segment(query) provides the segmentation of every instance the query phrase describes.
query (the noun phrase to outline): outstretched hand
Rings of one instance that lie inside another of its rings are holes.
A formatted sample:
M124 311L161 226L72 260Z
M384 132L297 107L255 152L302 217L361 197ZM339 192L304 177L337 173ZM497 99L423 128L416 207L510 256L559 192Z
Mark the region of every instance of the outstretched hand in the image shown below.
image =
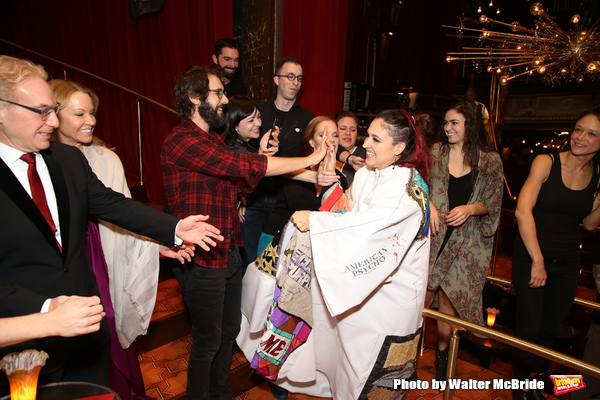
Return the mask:
M326 164L326 170L330 167L327 163L329 159L325 156L329 156L333 158L333 171L335 168L335 161L336 157L335 153L335 149L331 141L331 135L328 131L327 126L325 126L322 137L321 142L319 147L314 149L313 153L309 156L315 158L313 165L317 164L322 160L324 160Z
M199 215L192 216L189 216L181 221L178 226L176 233L176 236L184 240L185 241L197 244L206 251L210 250L210 246L217 246L215 241L223 241L224 239L219 230L213 226L205 222L209 219L209 216Z
M347 162L349 164L356 170L357 170L363 167L366 163L365 159L364 159L353 154L348 157Z
M327 171L321 167L324 166L324 162L321 162L320 166L316 174L316 183L323 187L329 186L339 181L339 177L335 171Z
M337 159L334 146L328 138L326 143L327 145L327 151L325 156L322 162L323 168L323 169L327 171L334 172L336 167ZM325 136L324 138L323 142L324 140L325 142Z
M195 248L194 243L184 242L184 244L176 248L160 245L159 250L160 254L166 257L178 260L181 264L185 264L186 261L191 262L191 261L195 254Z

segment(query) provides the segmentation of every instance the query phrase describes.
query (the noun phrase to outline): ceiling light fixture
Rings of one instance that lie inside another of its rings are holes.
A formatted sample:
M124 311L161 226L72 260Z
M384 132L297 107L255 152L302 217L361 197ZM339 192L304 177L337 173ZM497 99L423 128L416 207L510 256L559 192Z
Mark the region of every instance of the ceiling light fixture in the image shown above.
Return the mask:
M536 2L530 8L530 12L537 17L534 29L523 28L518 21L506 23L481 15L478 20L485 26L481 29L464 27L462 19L459 27L445 26L445 27L457 29L459 38L477 40L477 47L463 46L463 52L449 52L446 61L471 61L476 71L488 71L499 70L500 80L505 84L514 79L531 73L535 70L550 84L573 81L582 82L586 79L595 80L600 73L600 18L598 18L590 28L584 30L579 24L581 17L577 13L570 18L574 26L569 32L564 30L545 12L542 3ZM503 32L485 29L490 25L507 27L511 32ZM477 35L467 35L463 32L473 33Z

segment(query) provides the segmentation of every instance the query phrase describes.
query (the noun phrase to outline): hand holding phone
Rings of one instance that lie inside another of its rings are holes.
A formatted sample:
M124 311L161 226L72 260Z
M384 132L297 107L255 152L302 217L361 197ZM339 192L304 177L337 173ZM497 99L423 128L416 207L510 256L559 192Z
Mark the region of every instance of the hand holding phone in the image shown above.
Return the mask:
M274 130L276 127L278 123L278 118L279 117L275 116L272 127L270 131L269 141L268 142L266 148L267 146L267 149L271 147L270 141L273 139L273 134Z

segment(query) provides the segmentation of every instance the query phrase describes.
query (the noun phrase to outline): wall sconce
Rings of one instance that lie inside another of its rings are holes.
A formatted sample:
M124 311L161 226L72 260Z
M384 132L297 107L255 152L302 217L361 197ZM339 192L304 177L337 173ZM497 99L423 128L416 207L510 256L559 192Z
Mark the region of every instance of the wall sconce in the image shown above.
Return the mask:
M47 352L29 349L21 352L10 353L0 360L0 369L4 371L8 378L10 384L11 400L36 400L38 376L41 369L44 366L48 356Z
M487 309L486 307L487 315L487 324L490 328L491 327L495 324L496 316L501 312L497 309L488 307Z

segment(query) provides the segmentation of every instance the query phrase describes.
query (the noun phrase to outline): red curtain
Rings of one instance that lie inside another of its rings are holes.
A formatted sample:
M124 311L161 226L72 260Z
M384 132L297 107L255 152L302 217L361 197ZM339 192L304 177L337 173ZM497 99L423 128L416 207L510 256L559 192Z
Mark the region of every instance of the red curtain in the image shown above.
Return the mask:
M341 110L342 106L348 8L348 0L284 0L283 19L282 57L291 56L298 57L303 63L303 73L306 78L303 84L300 100L302 106L316 115L333 115Z
M3 8L0 18L0 36L7 40L100 76L173 108L173 90L176 77L188 66L197 64L210 65L215 39L232 36L232 2L219 0L185 1L166 0L162 14L134 20L130 17L128 2L123 0L84 1L78 0L64 0L60 2L21 0L2 2ZM100 106L96 134L114 147L123 162L130 184L140 183L140 175L136 99L75 72L68 72L68 78L88 85L99 94ZM161 204L164 198L159 155L164 138L178 122L177 117L147 103L142 103L142 134L143 180L147 187L147 194L151 201ZM7 54L30 59L45 66L53 78L63 78L63 70L57 65L0 43L0 54Z
M0 18L0 36L7 40L92 73L142 94L172 108L175 77L190 65L210 65L215 39L232 36L232 1L202 0L187 1L165 0L164 12L137 20L130 19L128 2L121 0L86 1L76 0L64 0L59 3L36 0L2 1L3 9ZM314 113L332 115L341 109L348 9L348 0L284 0L282 51L284 56L296 56L302 60L306 79L301 100L303 106ZM115 148L123 163L130 184L140 183L140 174L136 99L76 72L68 72L68 78L90 86L100 97L100 106L96 134ZM164 139L178 122L178 118L148 103L142 103L142 139L143 181L146 185L149 200L161 204L164 199L159 153ZM7 54L30 59L45 66L53 78L63 78L63 70L57 65L0 43L0 54Z

